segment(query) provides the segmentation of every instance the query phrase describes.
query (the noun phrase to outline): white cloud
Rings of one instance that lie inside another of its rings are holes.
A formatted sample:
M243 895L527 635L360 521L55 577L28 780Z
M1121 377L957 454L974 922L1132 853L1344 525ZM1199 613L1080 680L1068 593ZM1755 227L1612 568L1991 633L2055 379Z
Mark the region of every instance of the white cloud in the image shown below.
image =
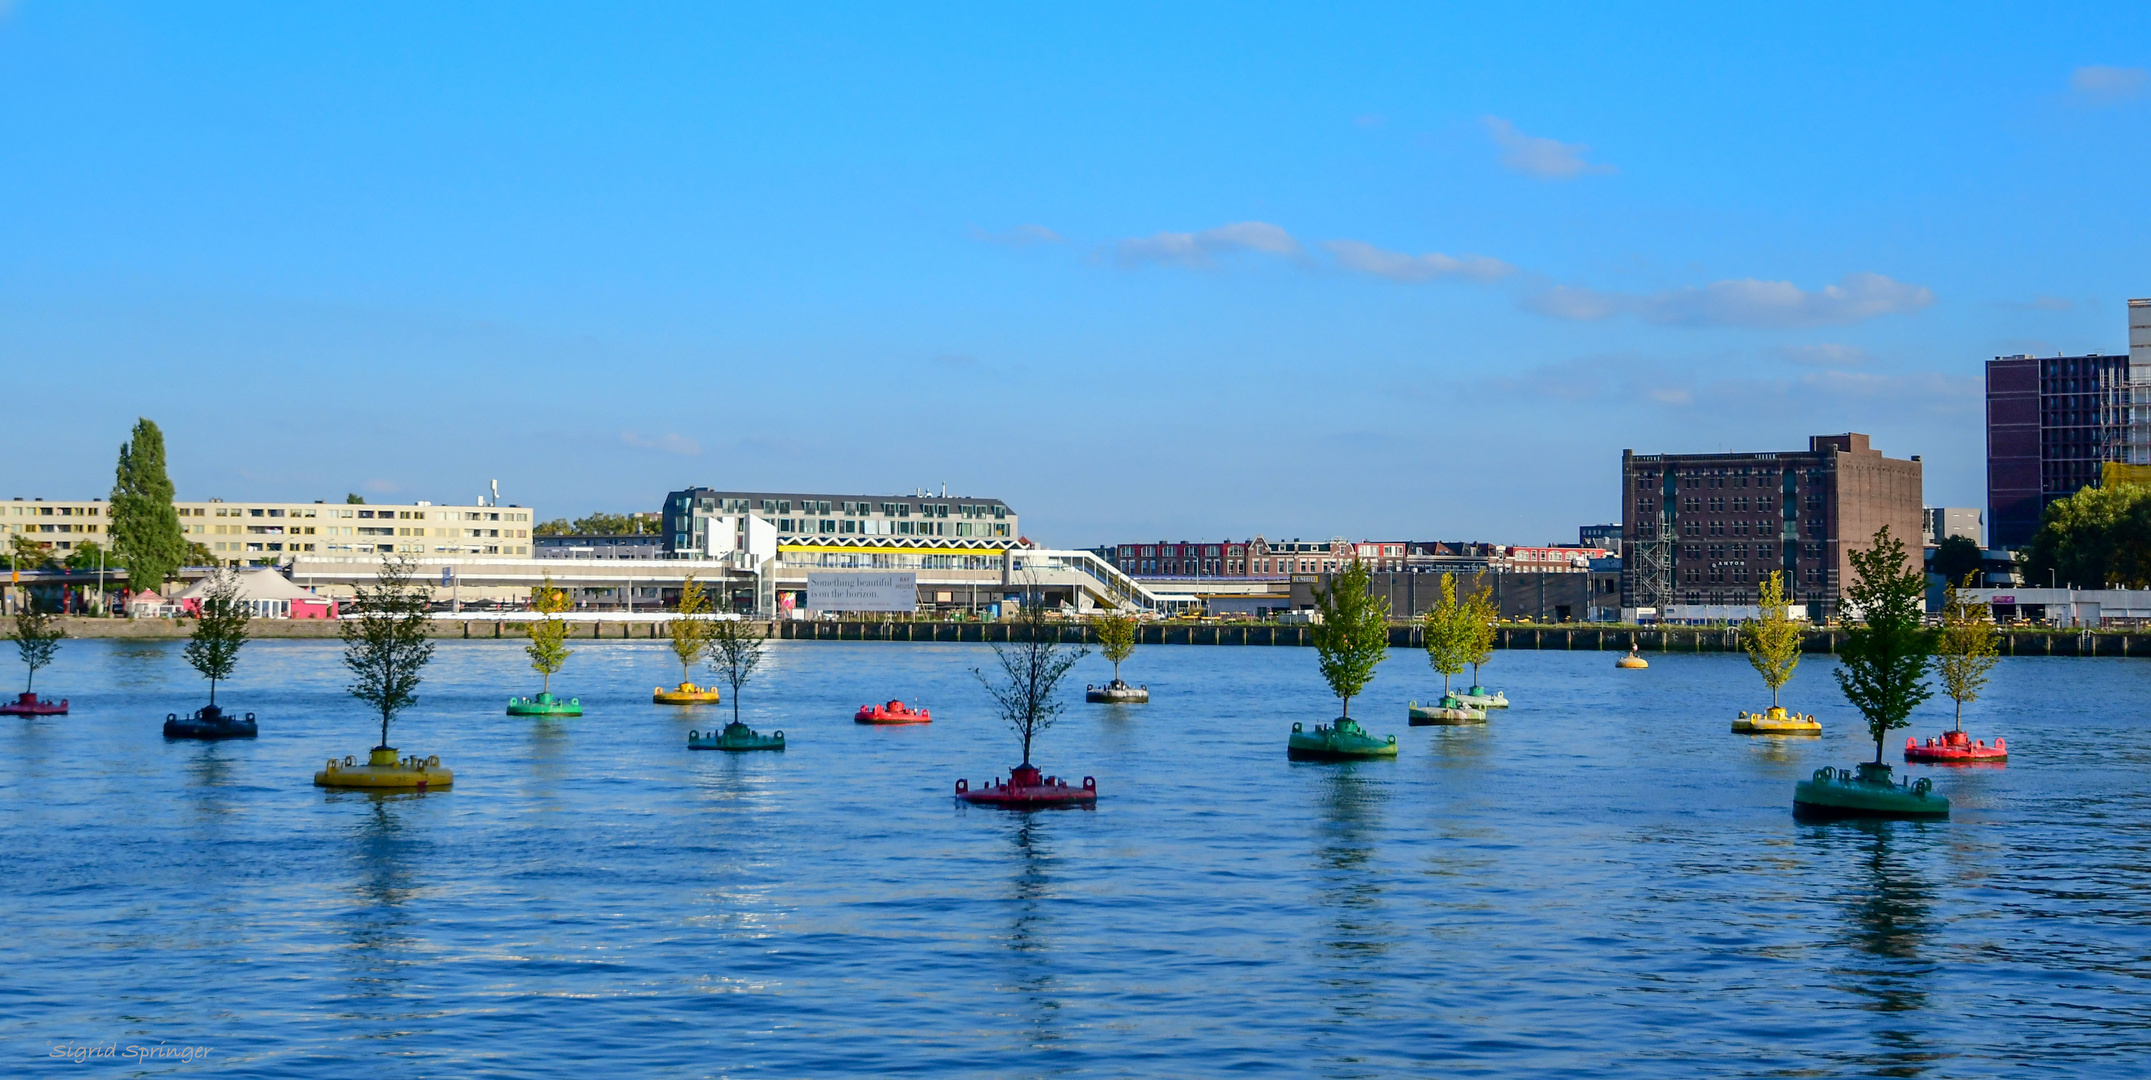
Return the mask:
M1509 120L1487 115L1483 121L1493 139L1503 150L1501 164L1514 170L1546 179L1572 179L1583 174L1609 174L1617 171L1612 165L1585 161L1589 146L1578 143L1565 143L1549 138L1528 135L1518 131Z
M1402 282L1418 282L1441 278L1460 277L1482 282L1497 279L1513 272L1515 267L1498 259L1474 255L1455 257L1438 253L1411 255L1388 251L1356 240L1333 240L1323 244L1342 268Z
M1148 237L1123 239L1116 246L1116 256L1123 266L1133 266L1151 262L1200 267L1212 266L1218 256L1241 252L1253 252L1291 257L1301 255L1301 245L1285 229L1272 224L1251 221L1230 224L1194 233L1159 232Z
M2096 65L2088 65L2075 68L2070 77L2070 89L2080 98L2095 104L2111 104L2138 98L2151 84L2151 72L2143 68Z
M621 431L619 441L628 446L682 456L698 456L703 450L695 440L673 433L667 433L653 438L631 431Z
M975 225L970 227L970 235L975 239L985 242L1020 247L1058 243L1062 242L1064 238L1052 229L1039 224L1022 224L1005 232L997 233L985 230Z
M364 482L361 486L369 493L383 495L394 494L400 490L399 486L393 482L385 479L371 479Z
M1855 346L1833 343L1775 346L1767 351L1785 361L1800 365L1829 368L1844 368L1864 365L1870 357L1866 350Z
M1818 290L1804 290L1789 282L1739 279L1645 295L1615 293L1568 286L1550 288L1525 299L1527 307L1542 314L1567 319L1600 319L1622 312L1662 325L1695 326L1785 327L1839 324L1920 309L1934 302L1931 290L1872 273L1854 273Z

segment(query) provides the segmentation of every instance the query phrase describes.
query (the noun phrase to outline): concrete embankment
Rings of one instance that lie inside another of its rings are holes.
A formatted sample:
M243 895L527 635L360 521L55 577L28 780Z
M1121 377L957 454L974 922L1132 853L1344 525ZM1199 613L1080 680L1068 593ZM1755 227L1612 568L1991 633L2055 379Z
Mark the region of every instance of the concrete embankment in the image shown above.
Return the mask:
M1739 651L1738 633L1729 629L1592 626L1505 626L1497 632L1497 649L1625 652L1632 646L1649 653ZM926 642L1006 642L1016 630L1012 623L901 621L877 622L780 621L764 625L779 640ZM2151 657L2151 632L2004 630L1996 635L2002 655ZM1312 646L1314 628L1307 625L1152 623L1137 628L1140 645ZM191 620L64 618L59 622L72 638L178 639L191 634ZM662 619L643 617L632 620L574 619L572 637L577 640L661 640L667 637ZM483 640L521 637L518 622L490 619L433 619L429 628L436 639ZM253 620L248 631L256 639L335 639L341 624L331 620ZM1843 629L1816 629L1805 634L1803 650L1812 653L1835 653L1846 638ZM1391 644L1415 649L1423 644L1419 625L1392 626ZM1066 641L1088 640L1089 628L1071 625L1059 628ZM0 621L0 630L11 636L12 624Z

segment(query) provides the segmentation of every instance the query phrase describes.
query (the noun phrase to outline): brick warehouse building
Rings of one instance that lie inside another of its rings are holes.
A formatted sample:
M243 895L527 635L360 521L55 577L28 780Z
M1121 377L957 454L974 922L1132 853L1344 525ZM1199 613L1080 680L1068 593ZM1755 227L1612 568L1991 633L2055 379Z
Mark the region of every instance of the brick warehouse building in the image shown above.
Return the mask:
M1808 604L1811 619L1835 617L1843 584L1850 580L1849 552L1862 548L1882 524L1906 544L1911 565L1922 557L1922 467L1919 456L1893 460L1872 449L1863 433L1812 436L1807 451L1647 455L1624 450L1621 604L1625 616L1679 620L1739 617L1756 604L1758 585L1772 570L1784 573L1790 598Z

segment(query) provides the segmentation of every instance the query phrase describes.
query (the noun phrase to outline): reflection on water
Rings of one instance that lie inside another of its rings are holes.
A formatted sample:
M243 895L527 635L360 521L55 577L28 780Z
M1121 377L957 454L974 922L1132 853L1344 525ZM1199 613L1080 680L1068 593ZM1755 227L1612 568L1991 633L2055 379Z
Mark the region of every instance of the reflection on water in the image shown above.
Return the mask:
M349 946L343 953L342 991L332 995L354 1021L392 1025L388 1030L400 1030L409 1010L401 1001L410 995L414 963L424 958L420 920L408 907L419 891L416 881L419 842L405 832L404 815L416 804L436 795L360 792L333 792L324 799L357 811L349 827L350 902L343 916Z
M1930 957L1933 889L1919 874L1915 860L1935 845L1946 843L1945 827L1922 822L1850 821L1810 827L1829 834L1831 853L1824 866L1845 868L1849 880L1843 898L1851 946L1859 955L1833 967L1833 977L1868 1010L1895 1016L1875 1029L1876 1051L1865 1060L1880 1076L1923 1076L1937 1055L1929 1034L1937 1017L1918 1015L1929 1006L1930 985L1939 965Z

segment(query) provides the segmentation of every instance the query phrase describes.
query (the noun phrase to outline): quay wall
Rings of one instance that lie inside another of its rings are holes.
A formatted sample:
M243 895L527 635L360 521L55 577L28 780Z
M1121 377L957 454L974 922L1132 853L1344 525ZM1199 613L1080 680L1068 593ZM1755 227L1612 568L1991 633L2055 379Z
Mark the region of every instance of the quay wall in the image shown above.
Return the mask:
M1496 648L1624 652L1633 646L1647 653L1740 651L1736 631L1712 627L1504 626L1497 633ZM781 621L764 624L771 637L781 640L924 642L1007 642L1016 631L1015 623L990 622L885 621L881 622ZM2005 629L1996 633L2002 655L2151 657L2151 632ZM1312 646L1314 628L1308 625L1149 623L1138 626L1139 645ZM178 639L191 633L191 620L69 618L57 620L70 638ZM663 620L646 617L628 621L586 617L572 621L572 640L666 640ZM431 637L444 640L520 638L519 623L490 619L435 619L430 623ZM341 625L333 620L256 620L248 625L254 639L336 639ZM1843 629L1815 629L1804 634L1803 652L1834 653L1845 640ZM1423 647L1422 627L1401 623L1391 628L1391 644L1403 648ZM1071 624L1055 628L1065 641L1092 640L1090 628ZM12 620L0 621L0 637L12 638Z

